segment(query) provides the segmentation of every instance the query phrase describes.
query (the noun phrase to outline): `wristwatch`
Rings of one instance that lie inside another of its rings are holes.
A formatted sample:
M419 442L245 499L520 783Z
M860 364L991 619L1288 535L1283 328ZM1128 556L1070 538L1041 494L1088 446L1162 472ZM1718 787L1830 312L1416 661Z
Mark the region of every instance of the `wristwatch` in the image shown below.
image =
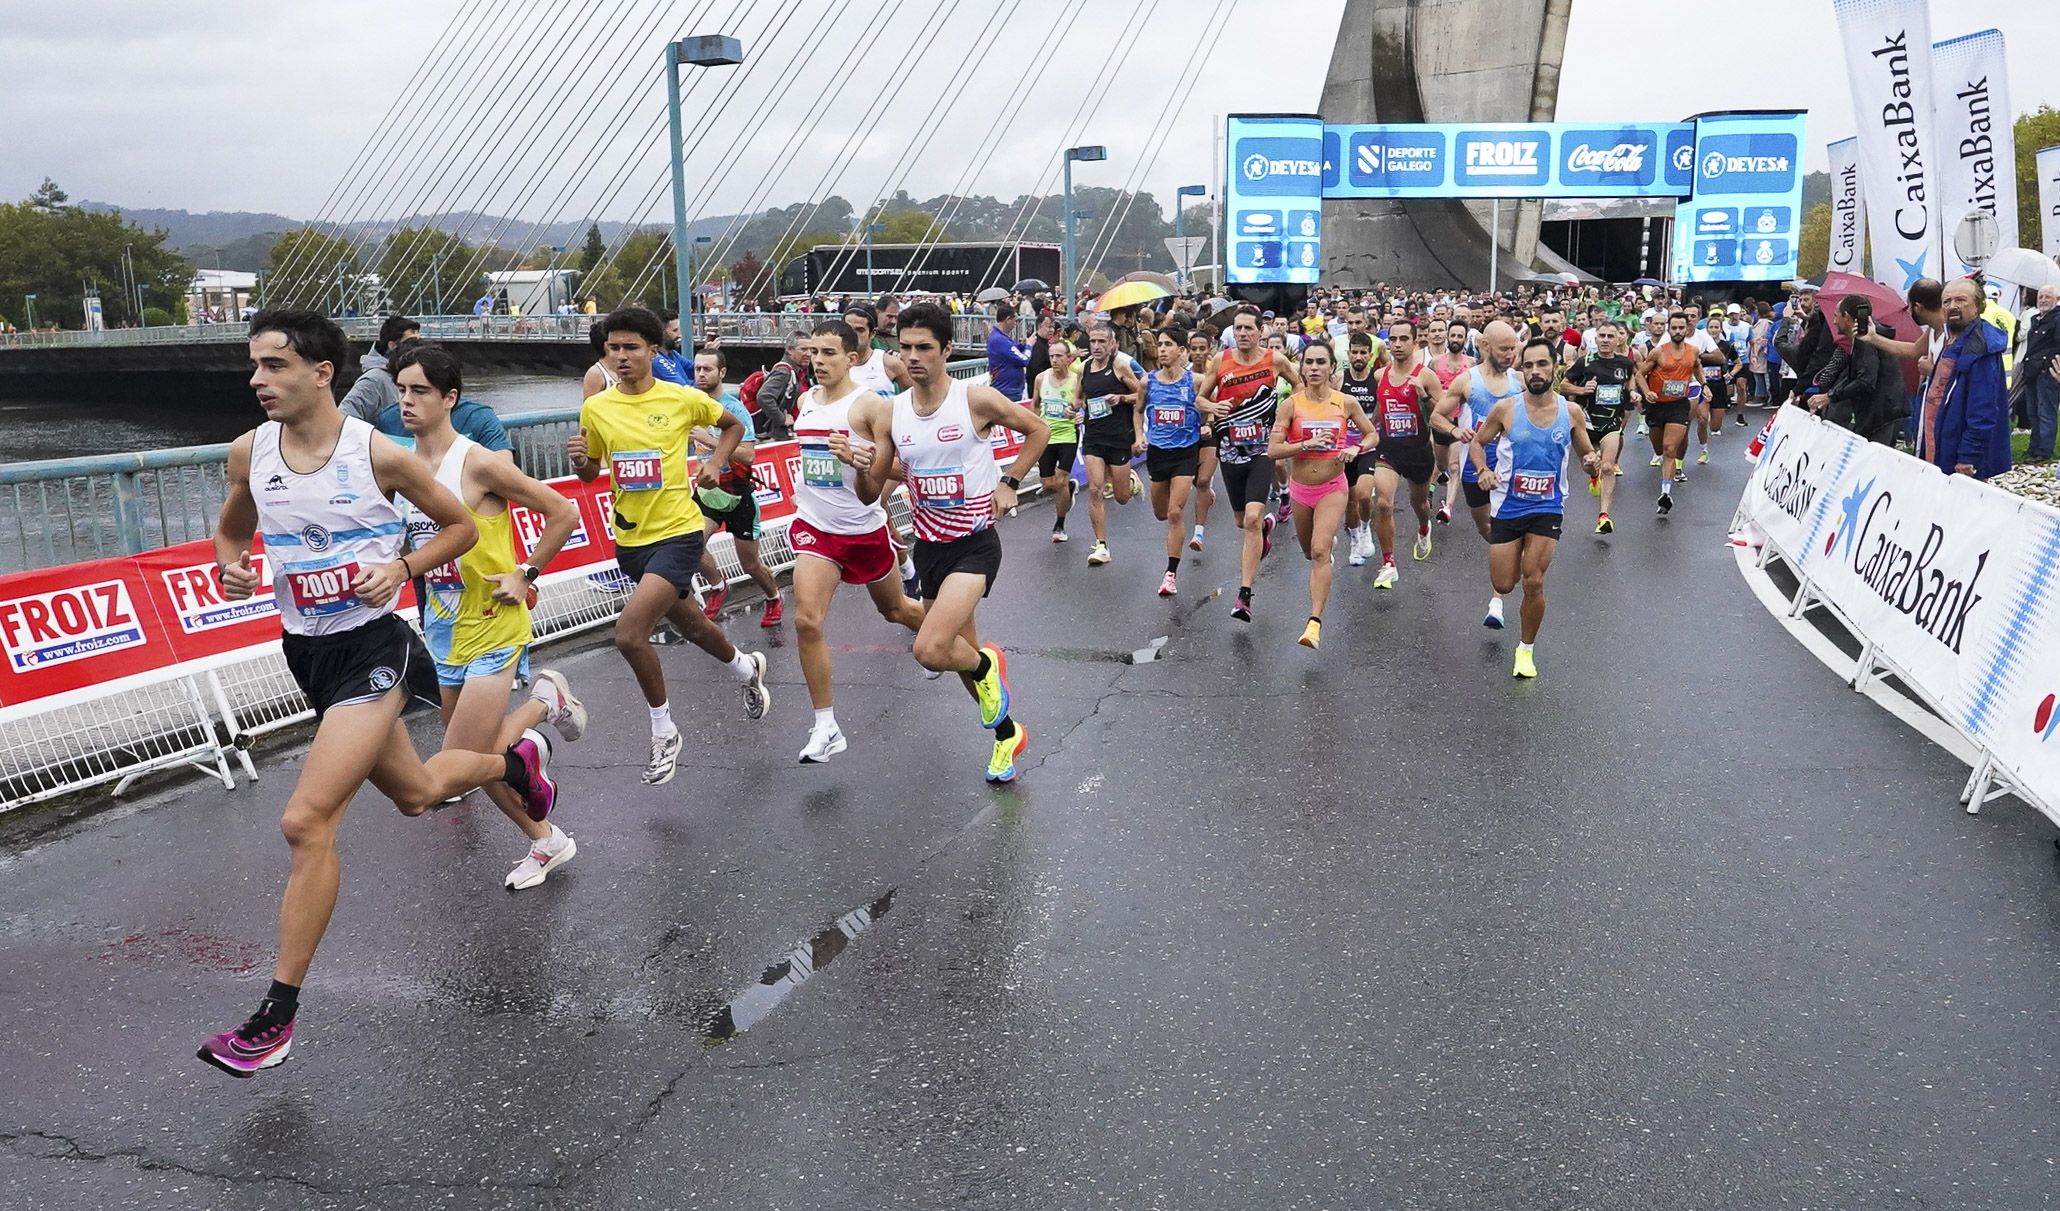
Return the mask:
M518 570L527 582L534 584L540 576L540 569L534 565L525 563L521 565Z
M1021 485L1021 480L1017 477L1005 474L1000 477L1000 483L1013 491L1019 490Z

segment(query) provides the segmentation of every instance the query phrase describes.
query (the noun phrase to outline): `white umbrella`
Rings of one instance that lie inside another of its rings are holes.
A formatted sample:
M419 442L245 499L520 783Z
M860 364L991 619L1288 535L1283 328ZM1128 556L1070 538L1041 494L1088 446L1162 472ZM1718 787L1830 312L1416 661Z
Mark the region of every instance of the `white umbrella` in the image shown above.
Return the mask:
M2056 265L2053 259L2029 248L2018 247L2001 251L1983 267L1984 277L2035 291L2046 286L2060 287L2060 265Z

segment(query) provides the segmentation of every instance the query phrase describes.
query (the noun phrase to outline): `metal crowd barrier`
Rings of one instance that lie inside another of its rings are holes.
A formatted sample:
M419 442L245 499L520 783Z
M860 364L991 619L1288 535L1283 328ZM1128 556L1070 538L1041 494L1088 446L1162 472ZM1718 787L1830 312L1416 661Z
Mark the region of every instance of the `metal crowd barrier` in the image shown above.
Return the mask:
M492 340L496 341L585 342L597 315L554 315L416 316L426 339L443 341ZM243 342L248 328L241 322L215 323L81 331L50 331L16 334L7 347L44 348L175 345ZM791 334L804 334L827 316L821 312L720 312L692 317L697 342L712 334L731 344L779 346ZM954 315L954 344L968 351L982 346L990 322L984 311ZM337 321L352 342L365 345L376 339L384 316L343 318Z
M183 766L196 769L234 790L230 754L252 782L260 776L248 752L257 740L310 720L313 714L275 647L199 669L167 670L164 679L96 696L86 687L48 707L11 714L0 709L0 812L111 783L117 796L143 775ZM136 493L119 478L166 468L214 468L212 507L183 516L173 533L201 539L211 533L221 497L227 445L123 455L0 466L0 485L51 485L82 500ZM629 585L613 567L545 575L532 616L538 647L613 623ZM568 475L563 446L578 417L578 408L525 412L504 419L521 465L538 479ZM98 554L134 554L160 543L123 547L163 530L171 514L160 493L150 497L165 514L142 526L112 525L112 535L57 529L49 537L114 544ZM761 561L777 576L794 563L783 520L769 523L760 543ZM708 547L725 585L746 580L731 538L723 532ZM906 503L898 494L888 502L889 517L905 542L913 539ZM976 382L985 376L984 362L953 362L952 377ZM696 589L705 594L715 586L696 577Z

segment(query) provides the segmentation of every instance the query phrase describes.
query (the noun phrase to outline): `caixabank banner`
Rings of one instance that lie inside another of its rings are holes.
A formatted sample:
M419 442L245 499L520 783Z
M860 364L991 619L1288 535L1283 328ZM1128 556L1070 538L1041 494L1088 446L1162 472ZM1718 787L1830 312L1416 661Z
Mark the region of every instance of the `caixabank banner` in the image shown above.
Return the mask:
M1961 732L1991 752L2002 767L2024 786L2060 788L2060 616L2060 512L1963 476L1950 476L1911 456L1871 443L1790 405L1777 416L1743 498L1743 511L1818 595L1828 601Z

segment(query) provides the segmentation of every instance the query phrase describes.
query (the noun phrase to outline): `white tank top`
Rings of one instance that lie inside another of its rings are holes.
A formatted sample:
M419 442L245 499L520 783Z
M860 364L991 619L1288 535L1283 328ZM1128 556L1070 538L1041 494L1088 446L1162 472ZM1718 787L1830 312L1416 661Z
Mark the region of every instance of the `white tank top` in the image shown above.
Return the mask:
M327 635L355 629L392 612L393 601L378 609L362 604L350 587L359 570L400 558L405 527L400 510L378 488L369 450L375 430L366 421L346 417L334 452L322 466L304 475L288 466L279 449L281 424L269 421L256 429L252 446L249 488L257 504L259 530L272 565L275 595L284 630L296 635Z
M992 496L999 485L999 469L987 440L977 429L970 414L967 383L954 379L941 406L929 417L917 414L912 391L894 395L891 427L912 507L912 523L917 539L933 542L952 541L991 527L993 520Z
M851 382L863 389L871 390L885 397L890 397L899 389L893 381L886 366L886 354L872 349L866 362L853 364L850 374Z
M604 388L612 388L618 384L618 377L606 367L605 362L597 361L593 366L604 375Z
M425 604L428 608L423 618L425 625L435 622L447 623L457 617L464 586L463 577L458 561L454 560L438 568L424 571L423 579L433 601ZM477 443L459 434L435 471L436 482L462 503L467 501L463 486L463 473L468 452ZM406 510L406 530L411 548L419 550L440 534L441 526L418 510L409 506Z
M841 432L850 438L849 413L853 401L867 389L857 386L835 402L821 403L822 389L814 386L803 397L794 428L800 459L796 484L795 509L808 525L824 532L845 535L871 534L886 523L886 516L878 502L869 505L860 500L854 489L856 470L839 460L830 450L830 437Z

